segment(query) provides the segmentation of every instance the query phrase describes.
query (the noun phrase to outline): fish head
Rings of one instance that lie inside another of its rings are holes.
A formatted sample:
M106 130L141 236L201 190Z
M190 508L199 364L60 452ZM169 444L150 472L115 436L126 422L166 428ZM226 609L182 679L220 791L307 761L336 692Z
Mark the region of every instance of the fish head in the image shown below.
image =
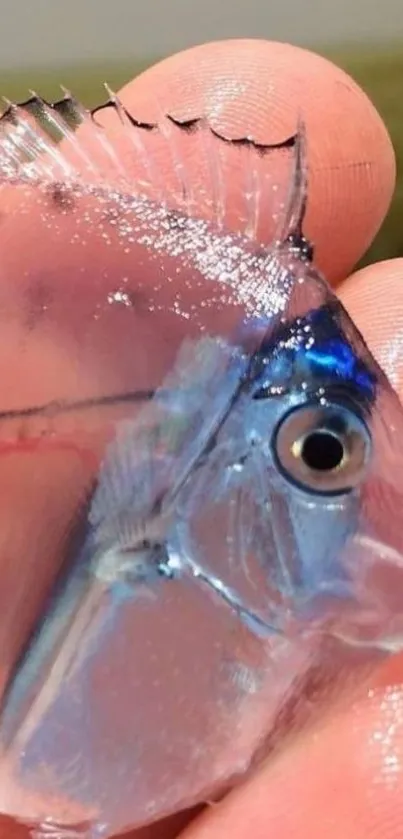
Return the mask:
M331 633L349 643L386 650L400 648L402 627L401 614L402 536L399 521L403 489L403 473L399 464L403 414L400 401L342 305L310 267L300 285L296 283L286 310L274 325L262 329L262 340L243 368L239 389L226 416L186 484L178 508L179 521L176 547L196 574L235 609L254 631L281 633Z

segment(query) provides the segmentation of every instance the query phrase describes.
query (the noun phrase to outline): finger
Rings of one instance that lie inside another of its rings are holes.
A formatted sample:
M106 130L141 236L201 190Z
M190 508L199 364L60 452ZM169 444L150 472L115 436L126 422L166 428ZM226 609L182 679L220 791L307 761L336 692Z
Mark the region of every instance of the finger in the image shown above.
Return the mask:
M369 347L385 371L396 390L403 397L403 259L393 259L369 266L354 274L345 282L340 290L341 298L364 335Z

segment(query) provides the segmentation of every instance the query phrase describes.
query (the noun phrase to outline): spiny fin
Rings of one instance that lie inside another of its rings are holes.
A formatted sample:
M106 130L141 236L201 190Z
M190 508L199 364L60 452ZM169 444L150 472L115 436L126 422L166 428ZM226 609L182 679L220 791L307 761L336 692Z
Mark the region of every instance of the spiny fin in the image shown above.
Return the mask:
M266 144L258 141L252 136L229 137L217 131L205 117L180 119L170 114L163 114L157 122L143 121L135 118L106 84L107 100L92 110L86 109L69 91L62 88L63 96L54 102L49 102L34 92L26 100L19 103L5 102L6 106L0 118L0 183L13 181L46 182L59 180L91 185L102 183L107 187L111 180L111 168L122 187L137 194L141 191L141 184L133 182L133 177L96 117L102 112L110 111L115 113L126 136L145 169L145 183L159 188L158 200L168 205L173 200L188 216L195 215L191 208L199 205L199 195L194 196L194 182L186 170L186 156L175 138L194 137L206 162L209 173L209 199L217 226L223 228L231 201L226 201L226 191L232 187L223 171L222 150L226 148L249 154L249 163L242 168L247 182L240 186L246 210L242 232L255 240L259 223L270 210L279 221L272 241L289 243L306 258L312 258L311 248L301 232L307 201L305 131L301 120L295 133L280 141ZM179 187L179 194L172 195L158 171L147 138L151 135L160 136L167 144ZM267 164L259 168L259 163L270 155L291 152L291 170L280 176L280 184L267 177ZM84 138L76 136L78 128L85 128L92 144L88 147ZM284 201L278 196L279 186L289 192ZM269 197L268 208L262 207L264 197Z
M289 198L284 218L283 235L280 237L282 241L286 241L303 257L308 261L312 261L313 255L313 249L311 243L305 238L302 228L306 213L308 193L306 149L306 130L305 125L300 117L298 124L298 129L295 136L294 157L294 172L291 178Z
M157 129L157 124L135 119L125 107L116 93L105 82L105 88L109 98L104 103L93 108L90 112L93 120L96 121L96 114L104 110L112 110L116 112L122 121L126 120L134 127L149 132Z

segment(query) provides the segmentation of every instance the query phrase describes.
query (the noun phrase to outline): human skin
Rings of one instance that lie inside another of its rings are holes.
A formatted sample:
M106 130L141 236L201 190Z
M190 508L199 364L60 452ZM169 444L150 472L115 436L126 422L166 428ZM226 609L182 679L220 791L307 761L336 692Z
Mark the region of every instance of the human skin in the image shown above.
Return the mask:
M330 281L396 387L403 393L402 367L399 350L403 343L403 259L379 263L352 275L353 268L374 237L388 209L395 185L395 159L389 138L378 114L362 91L338 68L309 52L289 46L260 41L240 41L204 45L172 57L147 71L121 90L121 97L128 110L142 120L153 120L161 110L181 118L205 114L220 133L230 137L252 136L258 141L269 144L292 134L299 116L305 120L308 141L309 201L305 232L315 244L317 263ZM275 756L267 760L257 774L216 806L208 808L185 829L184 839L265 839L279 836L283 839L341 839L401 839L403 819L403 658L399 655L374 668L361 690L326 714L325 710ZM32 211L21 234L21 215L13 213L9 198L0 196L0 225L8 224L8 236L16 242L36 222ZM165 828L141 830L141 839L170 839L184 825L170 821ZM21 839L26 833L6 821L0 824L0 839ZM0 567L10 598L17 584L12 567ZM198 158L194 155L187 160L188 177L197 177ZM236 180L243 174L238 170L231 175L234 220L236 216ZM51 271L54 255L43 249L41 269ZM172 165L167 149L159 159L161 174ZM114 131L112 115L101 114L106 131ZM20 632L24 632L24 613L20 611ZM37 587L44 581L36 574ZM258 235L264 241L264 225Z

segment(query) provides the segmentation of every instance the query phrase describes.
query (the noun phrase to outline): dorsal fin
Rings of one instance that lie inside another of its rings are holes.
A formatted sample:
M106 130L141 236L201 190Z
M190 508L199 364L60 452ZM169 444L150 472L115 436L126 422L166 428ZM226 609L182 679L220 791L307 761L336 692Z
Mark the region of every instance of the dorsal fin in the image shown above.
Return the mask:
M264 144L251 136L228 137L218 132L205 117L180 119L170 114L162 115L158 122L142 121L129 112L117 95L106 84L107 100L90 111L86 108L65 88L60 99L50 103L33 91L25 101L17 103L6 101L6 108L0 118L0 182L19 180L31 182L56 181L107 184L112 172L117 184L134 194L141 192L145 184L152 184L154 197L161 203L172 204L186 215L194 215L204 191L217 228L224 228L233 203L233 186L225 167L231 171L234 149L238 156L248 155L248 163L242 162L242 182L239 187L239 203L243 205L238 231L256 241L269 211L273 218L266 221L273 231L273 242L288 242L306 249L306 255L312 256L302 233L307 197L306 174L306 142L304 125L300 119L295 133L277 142ZM98 119L102 112L113 112L134 158L143 165L144 179L135 179L115 143ZM168 147L176 188L167 185L150 148L150 134ZM194 143L193 149L204 163L204 181L196 185L187 163L188 142ZM278 160L287 160L286 171L277 175ZM274 160L274 175L270 168L269 158Z

